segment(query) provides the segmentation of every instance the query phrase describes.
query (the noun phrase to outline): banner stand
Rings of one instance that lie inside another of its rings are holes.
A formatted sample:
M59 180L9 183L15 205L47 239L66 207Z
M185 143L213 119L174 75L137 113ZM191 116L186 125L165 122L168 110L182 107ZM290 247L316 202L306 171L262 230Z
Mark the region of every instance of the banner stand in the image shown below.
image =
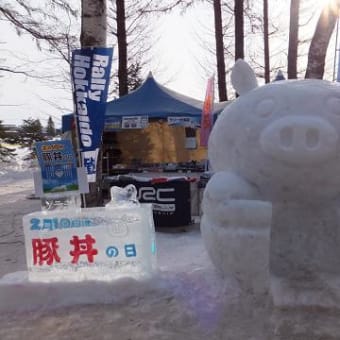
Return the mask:
M77 165L78 167L82 167L81 149L80 146L79 133L78 120L75 114L76 110L76 101L75 86L73 82L71 82L72 87L73 107L73 111L74 125L75 127L71 134L71 142L73 147L73 143L75 143L74 147L76 148L76 159ZM86 203L85 194L81 192L80 197L80 206L82 206L86 209ZM41 199L42 207L48 206L48 202L45 201L45 199ZM72 60L72 53L70 50L69 56L69 60ZM78 206L78 202L74 203L76 204L71 203L70 206ZM70 64L70 73L72 76L72 64ZM89 193L89 188L88 191Z
M80 143L79 139L78 124L78 120L76 119L74 119L75 125L75 131L76 155L77 163L78 167L82 167L82 161ZM86 200L85 195L86 194L82 193L80 195L80 203L85 209L86 207ZM76 112L75 103L75 98L74 101L74 112ZM73 97L74 95L74 90L73 92Z
M86 177L86 170L83 168L77 168L77 173L80 180L80 191L76 193L71 193L67 192L55 194L51 194L47 195L43 194L42 183L42 178L40 170L33 173L34 184L35 190L35 196L40 198L42 211L47 211L63 209L80 209L81 207L82 201L80 196L89 191L88 185Z

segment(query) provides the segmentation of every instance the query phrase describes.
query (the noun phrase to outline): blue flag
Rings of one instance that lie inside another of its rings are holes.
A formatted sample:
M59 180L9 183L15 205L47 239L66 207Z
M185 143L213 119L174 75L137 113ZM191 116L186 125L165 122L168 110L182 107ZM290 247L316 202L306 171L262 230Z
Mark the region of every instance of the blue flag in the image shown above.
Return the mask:
M79 142L82 161L82 166L86 167L87 171L88 182L95 182L98 156L104 125L106 105L109 85L113 51L113 48L86 48L73 51L71 69L73 85L73 97L75 105L75 116L77 124Z

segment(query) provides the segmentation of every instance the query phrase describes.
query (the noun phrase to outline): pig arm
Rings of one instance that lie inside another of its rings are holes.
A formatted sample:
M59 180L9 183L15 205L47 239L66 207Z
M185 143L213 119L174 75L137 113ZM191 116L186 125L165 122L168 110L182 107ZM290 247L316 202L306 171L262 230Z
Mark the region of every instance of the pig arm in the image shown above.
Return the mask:
M234 173L230 172L217 172L212 177L207 184L203 196L202 209L206 219L225 227L248 227L252 228L261 227L270 225L271 221L272 208L271 203L258 200L258 193L255 187L250 184L242 178Z

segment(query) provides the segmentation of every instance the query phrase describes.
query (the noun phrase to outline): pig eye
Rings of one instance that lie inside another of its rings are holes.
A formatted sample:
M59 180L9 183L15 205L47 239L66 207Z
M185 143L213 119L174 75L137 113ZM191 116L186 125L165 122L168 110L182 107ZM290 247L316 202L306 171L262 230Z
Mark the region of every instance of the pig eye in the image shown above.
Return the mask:
M257 115L264 118L268 117L273 113L275 105L274 100L270 99L265 99L258 103L255 110L256 115Z
M338 97L332 97L327 100L327 107L330 113L332 113L340 116L340 98Z

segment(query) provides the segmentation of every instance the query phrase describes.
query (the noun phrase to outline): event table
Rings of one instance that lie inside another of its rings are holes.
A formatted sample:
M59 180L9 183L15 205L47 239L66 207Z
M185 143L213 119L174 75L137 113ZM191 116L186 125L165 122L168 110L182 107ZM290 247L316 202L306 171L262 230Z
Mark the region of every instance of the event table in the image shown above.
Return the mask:
M138 198L141 203L153 203L153 214L156 227L175 227L188 225L192 223L192 183L196 183L198 178L194 176L190 177L186 176L178 176L178 174L171 174L139 173L135 175L134 174L113 176L104 177L103 190L104 195L108 195L110 186L116 186L123 187L129 184L134 184L138 192Z

